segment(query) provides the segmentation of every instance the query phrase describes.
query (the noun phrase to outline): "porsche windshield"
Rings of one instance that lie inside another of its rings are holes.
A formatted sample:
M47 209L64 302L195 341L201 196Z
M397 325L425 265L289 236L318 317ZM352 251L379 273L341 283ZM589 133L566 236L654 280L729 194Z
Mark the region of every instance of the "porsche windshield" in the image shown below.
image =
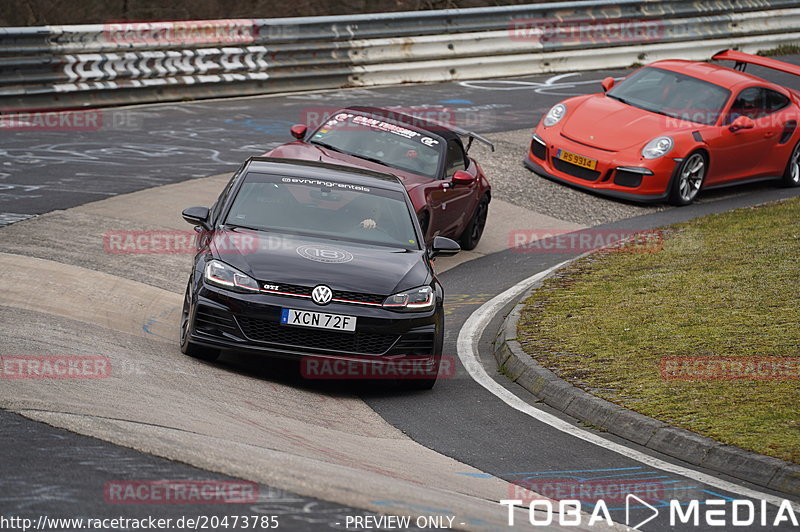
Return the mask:
M401 191L329 181L324 179L287 177L250 172L246 177L225 219L225 225L258 230L348 241L413 250L419 249L409 208Z
M313 135L309 142L337 151L380 163L384 165L434 178L438 176L443 149L442 142L437 138L404 126L385 121L378 117L349 112L342 112L334 115L321 127Z
M626 104L663 115L706 125L712 125L716 123L731 92L717 85L689 76L671 71L653 67L645 67L634 73L609 91L607 95Z

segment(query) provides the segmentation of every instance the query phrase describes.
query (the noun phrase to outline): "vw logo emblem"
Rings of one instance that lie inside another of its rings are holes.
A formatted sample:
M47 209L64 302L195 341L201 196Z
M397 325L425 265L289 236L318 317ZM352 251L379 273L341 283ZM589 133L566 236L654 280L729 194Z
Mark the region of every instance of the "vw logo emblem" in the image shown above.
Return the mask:
M332 297L332 290L328 286L324 285L318 285L313 289L312 294L312 299L316 304L321 305L327 305L331 301Z

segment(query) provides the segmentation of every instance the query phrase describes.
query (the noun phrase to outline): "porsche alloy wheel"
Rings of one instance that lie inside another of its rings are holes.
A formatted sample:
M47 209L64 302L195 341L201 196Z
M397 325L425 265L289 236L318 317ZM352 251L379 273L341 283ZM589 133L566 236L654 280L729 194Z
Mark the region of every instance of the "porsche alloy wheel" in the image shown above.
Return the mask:
M699 152L694 152L683 161L673 182L670 197L670 202L675 205L687 205L693 202L703 183L707 168L705 156Z
M783 184L788 187L793 187L800 186L800 141L798 141L793 150L787 164L783 178Z

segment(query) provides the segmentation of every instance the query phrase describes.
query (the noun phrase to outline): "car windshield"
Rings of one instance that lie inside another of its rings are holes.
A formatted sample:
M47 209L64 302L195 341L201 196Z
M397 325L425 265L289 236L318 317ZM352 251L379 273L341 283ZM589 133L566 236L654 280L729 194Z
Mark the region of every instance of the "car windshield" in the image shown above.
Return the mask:
M438 178L440 164L444 151L442 140L418 131L377 118L352 112L342 112L334 115L316 131L310 140L311 143L369 160L394 168L419 174L432 178Z
M721 115L722 110L730 95L730 91L717 85L689 76L671 71L653 67L645 67L634 73L608 92L608 96L629 105L653 112L687 121L709 125L715 124Z
M225 225L272 232L339 240L411 250L420 249L415 233L410 211L402 191L328 181L323 178L300 178L248 172L225 219Z

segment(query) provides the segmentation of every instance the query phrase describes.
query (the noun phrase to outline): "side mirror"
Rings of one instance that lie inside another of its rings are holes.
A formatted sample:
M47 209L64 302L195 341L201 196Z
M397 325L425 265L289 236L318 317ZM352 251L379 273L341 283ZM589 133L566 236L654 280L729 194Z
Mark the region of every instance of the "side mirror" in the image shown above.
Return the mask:
M184 220L194 226L198 226L207 227L209 212L209 208L205 207L191 207L186 209L181 213Z
M455 185L471 185L475 180L475 176L467 172L462 170L457 170L454 174L452 178L452 183Z
M615 79L612 77L606 77L601 81L601 85L604 92L608 92L615 84Z
M434 237L430 251L430 258L432 259L438 256L446 257L456 255L461 249L459 244L453 240L442 236Z
M299 140L303 140L305 138L308 127L304 124L297 124L292 126L290 130L293 137Z
M742 115L737 117L729 127L730 132L736 132L740 130L751 129L755 128L755 122L750 117Z

